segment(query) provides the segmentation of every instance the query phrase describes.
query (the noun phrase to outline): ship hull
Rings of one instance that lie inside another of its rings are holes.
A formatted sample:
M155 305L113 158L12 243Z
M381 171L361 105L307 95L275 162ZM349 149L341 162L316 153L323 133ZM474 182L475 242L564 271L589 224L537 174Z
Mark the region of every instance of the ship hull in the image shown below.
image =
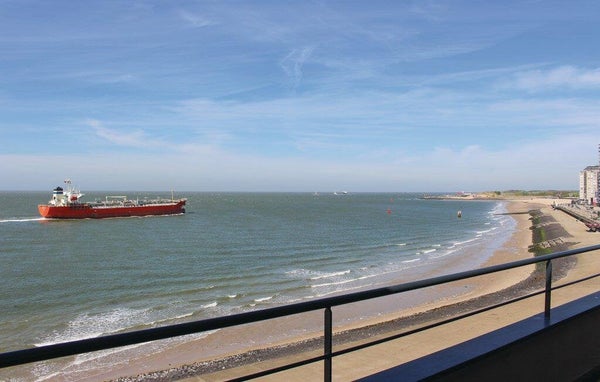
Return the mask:
M93 206L85 203L62 206L44 205L38 205L38 210L41 216L45 218L66 219L103 218L140 216L181 214L185 212L185 207L186 200L180 200L169 203L126 206Z

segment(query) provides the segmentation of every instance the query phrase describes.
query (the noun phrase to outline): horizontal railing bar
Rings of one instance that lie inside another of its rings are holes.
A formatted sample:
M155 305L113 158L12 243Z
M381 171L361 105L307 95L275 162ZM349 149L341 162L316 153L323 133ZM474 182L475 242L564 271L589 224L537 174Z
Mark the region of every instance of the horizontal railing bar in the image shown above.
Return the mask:
M539 291L528 294L493 305L478 309L443 320L439 321L401 333L375 340L332 352L331 357L333 358L378 345L441 326L473 316L514 303L530 298L544 294L546 290L539 290ZM326 357L322 355L316 357L310 358L290 364L288 364L235 378L229 381L243 381L258 378L294 368L321 361ZM553 290L559 289L595 278L600 277L600 273L551 288Z
M377 345L385 343L437 327L442 326L466 318L508 305L537 296L544 294L546 290L541 290L525 295L494 305L475 310L424 326L383 338L333 352L330 356L336 357ZM596 274L591 276L580 279L552 288L552 290L556 290L582 282L595 278L600 277L600 274Z
M0 353L0 368L72 355L165 339L262 321L366 300L470 278L573 255L600 249L600 244L588 247L564 251L551 254L473 270L465 271L407 283L319 299L254 311L167 326L74 341L9 352Z
M261 371L251 374L242 376L227 380L229 382L239 382L254 379L273 374L284 371L314 363L322 361L328 357L325 355L320 355L314 357L292 363L269 369ZM336 354L332 353L332 357Z
M383 338L362 344L336 351L332 353L333 357L342 355L367 348L373 346L381 344L405 337L414 334L441 326L486 312L495 309L530 298L541 295L545 292L541 290L491 306L485 307L433 323L391 336Z
M586 281L596 278L600 277L600 273L592 275L583 278L562 284L554 286L551 290L558 290L562 288L577 284Z
M335 351L330 354L332 358L378 345L398 339L427 330L463 319L519 301L539 295L545 292L542 290L523 296L492 306L486 307L436 322L407 331L383 338ZM234 381L252 379L290 369L286 365L275 368L240 377ZM320 356L296 362L297 366L303 366L309 363L313 363L323 360L326 356Z

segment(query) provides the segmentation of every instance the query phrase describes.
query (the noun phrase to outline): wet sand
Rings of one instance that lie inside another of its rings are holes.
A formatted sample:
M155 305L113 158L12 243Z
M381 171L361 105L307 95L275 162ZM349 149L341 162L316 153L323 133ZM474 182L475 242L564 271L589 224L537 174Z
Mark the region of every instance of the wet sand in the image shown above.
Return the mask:
M316 312L297 317L277 320L268 323L268 331L261 323L219 331L201 340L187 342L167 352L154 355L139 362L135 361L125 368L97 375L87 380L103 380L114 378L119 381L167 381L203 375L214 373L223 370L310 351L322 349L322 338L318 334L299 331L294 334L293 327L322 327L322 312ZM536 267L530 266L481 277L433 288L453 290L452 295L442 294L443 298L433 299L428 303L373 317L363 317L365 307L349 306L340 309L334 308L334 316L340 321L334 329L336 333L334 343L338 345L358 341L455 315L494 303L509 299L540 287L544 279L534 272ZM534 256L529 250L533 243L531 210L540 210L536 223L543 225L546 232L544 244L553 252L596 243L585 230L585 226L562 213L551 209L552 200L544 199L507 201L507 211L518 222L512 237L481 266L500 264ZM367 309L384 311L389 310L389 304L394 303L392 296L369 303ZM555 278L564 277L574 265L574 260L567 260L555 265ZM274 334L283 330L292 330L287 338L278 338ZM130 375L118 379L117 375ZM362 319L343 318L354 316ZM163 370L156 373L149 370ZM259 338L267 341L255 341Z

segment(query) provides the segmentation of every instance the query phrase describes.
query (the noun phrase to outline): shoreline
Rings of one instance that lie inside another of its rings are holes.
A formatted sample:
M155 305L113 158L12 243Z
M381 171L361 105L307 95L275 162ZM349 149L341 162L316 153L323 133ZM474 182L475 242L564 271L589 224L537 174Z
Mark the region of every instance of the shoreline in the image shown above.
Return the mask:
M519 268L499 277L494 276L470 282L469 291L391 313L334 326L334 341L336 345L352 342L436 320L449 315L454 315L507 299L539 287L541 278L536 275L534 266ZM123 382L157 380L172 380L209 374L226 369L248 366L261 361L272 360L322 348L322 337L318 335L303 334L291 339L275 341L266 346L249 347L244 351L222 355L213 359L191 358L188 353L199 352L196 341L187 342L168 351L169 354L160 353L143 362L163 370L139 374L142 370L134 365L120 370L119 375L129 375L129 377L117 377L114 381ZM511 236L481 267L494 265L534 256L529 250L534 244L530 211L543 209L551 204L545 200L506 200L506 213L516 220L516 226ZM561 278L573 266L573 262L564 262L554 268ZM570 237L569 233L559 223L552 234L556 237ZM574 243L562 240L554 245L553 252L566 249ZM244 341L237 338L235 332L225 335L228 339L236 338L238 343ZM88 380L114 378L105 374ZM310 318L320 321L322 317L318 314ZM540 215L554 220L547 212ZM250 331L260 330L256 328Z
M289 317L224 329L208 333L137 345L107 354L97 353L65 359L65 372L78 380L91 382L102 381L128 382L133 381L214 380L221 380L251 373L259 368L281 364L285 360L292 362L304 357L322 354L322 331L323 311L318 311L295 317ZM531 274L535 268L532 266L438 286L419 294L410 294L416 291L374 300L362 306L346 305L334 308L334 349L343 348L388 333L403 331L465 311L513 296L528 288L534 288L538 280ZM547 231L545 243L552 252L575 247L597 244L584 225L562 212L551 208L554 199L519 198L514 200L503 200L503 211L496 211L496 215L510 215L512 219L507 231L494 242L487 242L471 248L457 257L440 258L441 262L428 276L422 272L412 272L408 277L421 279L504 263L534 256L530 251L536 238L536 225ZM412 354L433 344L444 346L448 339L427 338L427 346L418 345L413 349L402 349L403 358L413 359L428 353ZM572 264L554 264L555 275L561 273L571 278L576 276L585 262L581 260L574 269ZM387 277L380 286L395 285L410 281L400 274L400 278ZM45 376L44 381L63 381L65 376L61 373ZM538 210L542 213L533 219L530 210ZM474 262L474 254L479 254L479 260Z

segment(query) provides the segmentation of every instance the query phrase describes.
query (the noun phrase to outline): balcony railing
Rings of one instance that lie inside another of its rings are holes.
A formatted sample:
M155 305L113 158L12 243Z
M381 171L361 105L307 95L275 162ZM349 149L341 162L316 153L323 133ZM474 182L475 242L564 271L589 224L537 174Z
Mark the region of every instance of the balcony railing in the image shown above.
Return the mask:
M540 294L545 294L545 303L542 309L546 318L550 319L552 291L600 276L600 272L556 287L552 287L552 262L557 259L600 250L600 245L579 248L493 266L396 285L276 307L227 316L118 334L15 351L0 353L0 368L21 365L28 363L148 342L210 331L318 310L324 311L323 331L324 335L323 354L321 355L249 375L242 376L234 380L247 380L318 362L324 362L324 381L332 381L332 358L406 336L522 300ZM545 289L460 315L412 330L334 352L332 344L333 334L333 320L332 307L388 296L504 271L538 263L545 264Z

